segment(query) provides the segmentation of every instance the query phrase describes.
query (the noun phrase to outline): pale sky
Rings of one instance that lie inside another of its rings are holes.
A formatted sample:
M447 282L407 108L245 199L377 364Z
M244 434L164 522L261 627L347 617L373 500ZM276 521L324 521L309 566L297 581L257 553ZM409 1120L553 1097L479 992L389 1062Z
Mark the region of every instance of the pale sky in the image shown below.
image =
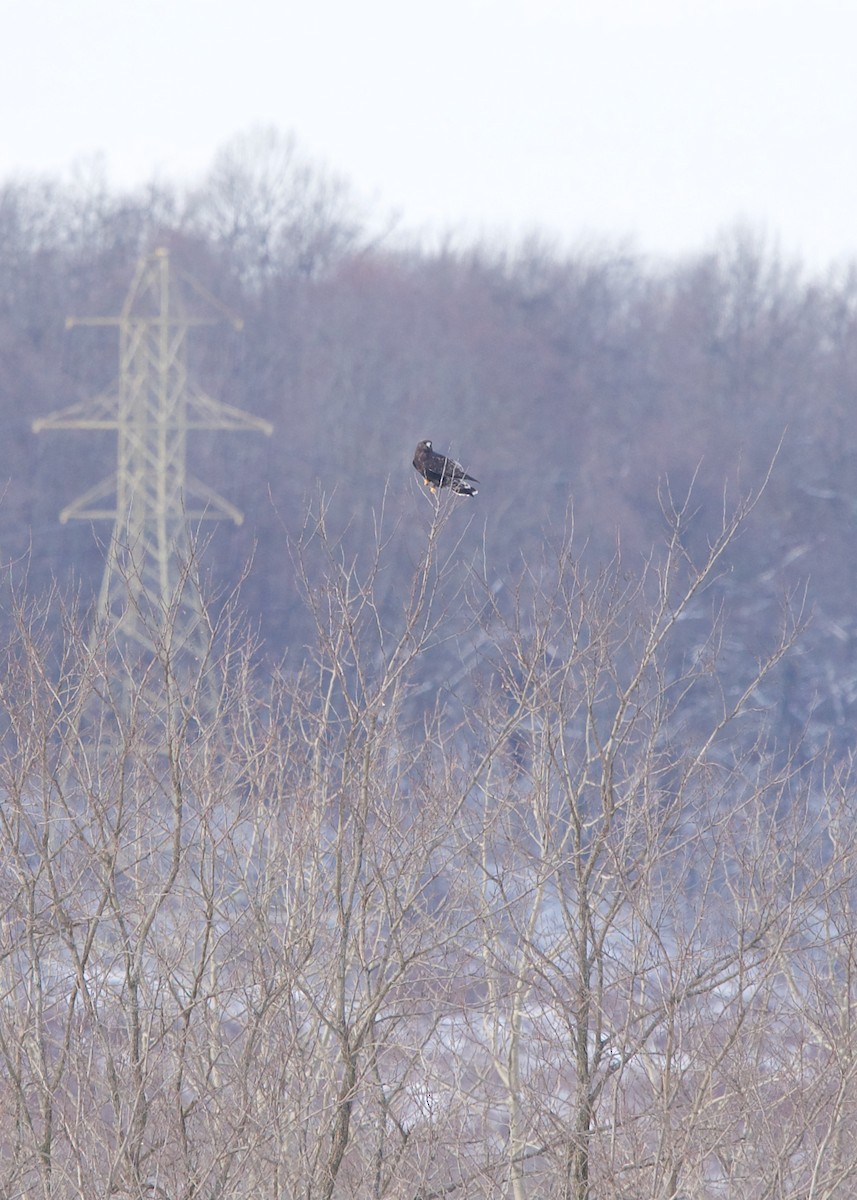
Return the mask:
M643 253L674 255L705 250L730 226L742 221L815 268L857 253L857 4L852 0L432 0L431 4L394 0L4 0L0 4L0 182L34 173L68 174L74 162L103 154L110 183L120 187L153 178L194 183L228 139L261 124L294 133L302 153L343 177L380 212L397 211L404 228L432 235L451 228L471 237L542 232L572 247L591 239L628 240Z

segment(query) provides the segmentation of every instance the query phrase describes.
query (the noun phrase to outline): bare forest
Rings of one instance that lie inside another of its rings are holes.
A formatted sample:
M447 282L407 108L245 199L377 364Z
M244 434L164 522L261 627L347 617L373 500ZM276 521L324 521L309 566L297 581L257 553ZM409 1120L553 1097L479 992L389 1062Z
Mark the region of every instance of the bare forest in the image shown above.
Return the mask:
M853 769L857 680L855 593L857 264L814 278L751 231L736 228L688 261L657 263L621 245L562 249L537 236L517 244L418 244L362 207L345 182L307 161L290 137L260 131L226 145L199 186L114 193L94 169L67 180L14 180L0 186L0 551L0 1197L150 1200L849 1200L857 1185L857 784ZM197 431L187 446L193 473L244 511L244 523L191 528L173 604L152 615L145 652L92 624L110 523L59 523L59 510L112 468L116 443L104 429L34 435L40 416L108 389L118 370L115 331L64 322L119 313L138 259L159 246L244 326L193 330L190 371L207 393L272 423L272 437ZM481 481L476 499L428 493L409 463L424 437ZM206 653L185 654L178 631L189 604L204 624Z

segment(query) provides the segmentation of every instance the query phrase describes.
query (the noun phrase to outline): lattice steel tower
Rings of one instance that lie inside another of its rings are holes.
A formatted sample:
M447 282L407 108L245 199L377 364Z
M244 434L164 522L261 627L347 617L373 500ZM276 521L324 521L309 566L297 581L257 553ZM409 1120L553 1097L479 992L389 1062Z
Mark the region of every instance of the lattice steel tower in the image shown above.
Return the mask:
M242 323L185 274L171 267L168 251L162 247L140 261L119 317L68 318L65 325L117 326L119 331L119 373L116 389L35 420L33 430L82 429L117 431L117 465L110 475L71 502L60 514L60 521L110 519L114 521L98 603L97 620L150 652L165 621L169 617L172 642L202 651L199 608L188 589L185 571L190 550L189 524L202 520L227 518L238 524L244 519L238 509L187 471L187 437L192 430L246 430L272 433L271 423L208 396L189 380L186 354L189 329L228 320L239 330ZM185 306L190 295L207 310L207 315L192 315Z

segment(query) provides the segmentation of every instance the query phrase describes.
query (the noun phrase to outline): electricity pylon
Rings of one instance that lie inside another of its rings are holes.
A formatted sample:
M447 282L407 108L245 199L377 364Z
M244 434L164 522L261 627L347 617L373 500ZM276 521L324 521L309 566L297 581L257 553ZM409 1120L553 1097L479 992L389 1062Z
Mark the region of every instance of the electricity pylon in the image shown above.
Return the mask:
M188 379L187 341L190 328L228 320L239 330L242 323L189 277L171 268L168 250L161 248L140 260L119 317L67 318L66 326L117 326L119 331L119 375L115 389L58 411L32 423L34 431L79 429L117 430L117 469L70 503L60 514L60 521L110 519L114 522L97 609L96 630L105 628L151 652L166 621L170 623L171 644L201 654L206 649L199 608L186 577L190 547L189 522L226 518L239 525L244 518L237 508L186 470L187 437L192 430L258 431L270 435L272 424L206 395ZM184 305L188 294L204 305L208 315L192 315Z

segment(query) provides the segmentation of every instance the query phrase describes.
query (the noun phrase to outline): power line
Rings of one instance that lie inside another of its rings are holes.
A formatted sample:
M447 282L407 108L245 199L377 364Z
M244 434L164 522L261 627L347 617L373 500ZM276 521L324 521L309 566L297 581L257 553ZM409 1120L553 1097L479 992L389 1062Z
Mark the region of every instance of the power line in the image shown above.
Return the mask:
M187 471L187 441L192 430L273 432L271 423L206 395L188 376L187 343L191 328L228 321L239 330L242 323L189 276L171 266L168 250L160 247L139 262L119 316L66 319L67 328L83 325L119 328L119 372L115 388L34 421L33 430L117 430L116 468L62 509L59 520L113 520L113 526L97 608L97 622L152 651L168 617L172 643L202 651L199 605L188 600L186 571L190 556L189 522L226 518L239 525L244 517L234 505ZM188 296L204 311L200 314L188 309Z

